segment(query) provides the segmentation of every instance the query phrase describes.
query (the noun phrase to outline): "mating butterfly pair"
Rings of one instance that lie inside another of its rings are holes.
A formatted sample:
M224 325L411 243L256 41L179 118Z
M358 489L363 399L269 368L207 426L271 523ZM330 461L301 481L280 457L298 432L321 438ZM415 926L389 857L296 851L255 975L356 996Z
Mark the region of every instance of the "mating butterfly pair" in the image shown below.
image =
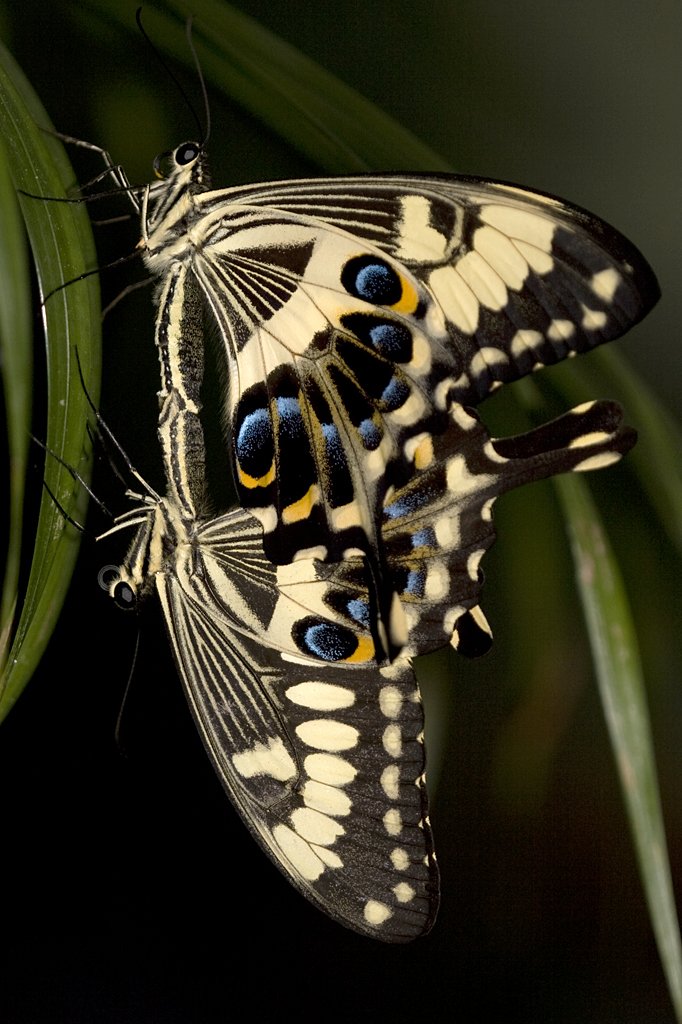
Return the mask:
M391 175L295 181L209 190L202 145L188 142L157 162L164 176L140 194L143 258L159 282L156 338L161 364L159 435L167 480L166 497L148 494L142 507L119 522L139 529L111 592L126 597L156 588L191 709L215 769L251 832L290 880L328 914L362 933L399 943L429 931L438 907L438 882L424 786L423 717L411 658L449 643L471 655L489 645L489 630L479 607L481 557L493 541L492 506L499 493L562 471L599 468L617 460L635 440L613 403L590 403L520 437L492 440L473 409L499 385L619 336L648 312L659 295L652 271L630 243L595 217L553 198L505 185L452 177ZM242 508L208 516L201 394L206 333L218 334L224 350L228 442L224 473L232 473Z

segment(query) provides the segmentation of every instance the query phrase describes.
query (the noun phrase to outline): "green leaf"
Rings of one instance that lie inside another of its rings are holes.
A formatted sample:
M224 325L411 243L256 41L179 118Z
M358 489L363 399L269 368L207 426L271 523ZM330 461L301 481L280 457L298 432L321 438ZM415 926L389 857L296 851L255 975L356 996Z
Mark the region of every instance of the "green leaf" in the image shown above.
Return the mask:
M89 408L73 360L77 349L91 398L97 401L100 369L99 339L98 284L96 278L60 287L96 265L88 215L82 205L43 200L29 196L66 197L66 189L74 187L75 177L60 143L46 132L51 124L18 66L4 49L0 49L0 129L7 151L7 165L15 189L27 193L18 200L34 263L42 305L46 366L46 398L44 440L49 450L86 478L88 470L86 426ZM21 543L19 520L23 483L12 480L12 508L14 517L11 530L8 573L3 600L4 667L0 687L0 720L7 713L35 669L59 615L77 555L79 538L47 493L43 492L37 526L31 522L33 545L30 574L21 602L16 573ZM30 422L30 396L35 385L31 379L31 341L26 325L32 322L26 278L24 248L18 238L16 197L9 231L3 219L4 259L12 265L17 287L8 284L5 294L8 306L3 316L4 345L16 345L16 352L3 364L13 476L24 477ZM84 517L85 493L58 461L47 456L44 478L65 513L78 520ZM16 623L11 622L11 612L22 604ZM6 188L4 197L10 207Z
M554 482L565 512L576 569L576 576L592 647L601 699L619 774L655 935L678 1019L682 1021L682 951L672 886L640 657L634 626L621 574L586 483L574 475L559 478Z
M394 121L311 61L221 0L193 0L194 36L204 72L212 87L222 89L324 169L341 172L371 168L447 169L445 162ZM590 507L585 483L571 477L558 483L566 509L587 612L602 696L629 807L656 933L680 1020L680 957L678 933L673 909L637 649L621 585L603 530ZM632 459L662 521L673 530L680 530L680 456L675 437L664 416L627 370L599 368L612 354L593 353L588 363L578 361L557 371L556 389L582 402L587 376L593 387L600 371L627 393L628 418L637 423L643 438ZM145 14L145 24L158 48L190 66L191 60L184 33L185 8L174 2L159 3ZM89 0L88 7L117 22L132 34L137 32L128 6L105 0Z
M448 171L448 163L392 117L295 48L222 0L200 0L192 5L192 35L206 79L261 120L319 166L333 173L409 169ZM145 26L158 49L193 67L185 30L186 6L170 1L143 12ZM102 0L91 0L87 5L112 18L128 30L138 32L127 7Z

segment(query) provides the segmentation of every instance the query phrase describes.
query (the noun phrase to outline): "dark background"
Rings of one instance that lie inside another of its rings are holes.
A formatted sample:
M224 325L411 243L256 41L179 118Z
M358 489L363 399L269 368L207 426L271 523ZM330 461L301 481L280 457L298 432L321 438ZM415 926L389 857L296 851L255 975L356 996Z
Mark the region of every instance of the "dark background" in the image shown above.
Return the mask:
M120 561L125 540L117 536L105 547L86 541L67 606L41 667L0 733L2 860L0 1018L7 1022L170 1022L339 1018L407 1021L413 1018L637 1024L673 1021L654 947L592 673L564 533L550 487L540 485L501 501L496 517L501 540L487 559L484 604L498 643L479 664L439 654L419 666L427 707L434 821L443 881L443 909L432 935L408 948L387 948L340 929L306 904L260 854L227 803L189 720L156 609L147 609L119 744L113 736L134 654L137 626L112 608L95 580L101 564ZM591 3L345 3L240 4L400 119L462 171L517 181L566 196L613 222L639 245L659 274L665 299L643 325L618 344L674 412L680 389L679 322L680 9L676 4ZM88 15L86 5L29 2L0 7L1 37L20 61L59 130L106 145L136 182L148 180L153 155L194 132L185 110L138 37ZM680 878L681 743L679 563L625 465L594 479L594 491L623 565L642 645L674 877ZM157 371L147 295L135 295L109 318L105 332L104 415L143 473L160 485L155 438ZM317 171L244 113L212 94L214 174L218 184ZM500 434L514 430L512 403L503 393L482 411ZM126 252L136 237L119 229L101 236L105 252ZM111 274L102 284L113 295L124 279ZM153 36L153 7L145 19ZM97 487L109 486L105 467Z

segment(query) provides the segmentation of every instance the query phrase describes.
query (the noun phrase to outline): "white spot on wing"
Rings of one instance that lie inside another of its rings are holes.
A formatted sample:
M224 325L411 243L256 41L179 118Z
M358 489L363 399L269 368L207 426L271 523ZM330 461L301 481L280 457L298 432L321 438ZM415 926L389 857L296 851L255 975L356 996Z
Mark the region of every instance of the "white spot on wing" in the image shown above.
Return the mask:
M397 800L399 795L399 781L400 771L398 765L389 765L384 770L381 775L380 781L382 789L388 798L393 800Z
M465 282L482 305L489 309L499 311L506 306L508 299L508 294L504 281L476 250L472 250L459 260L456 265L456 271Z
M592 310L583 304L583 315L581 325L584 329L594 331L601 330L606 326L607 320L607 316L605 312L601 311Z
M467 560L467 573L471 579L475 581L478 580L479 570L480 563L484 553L484 550L479 550L472 553Z
M300 875L310 881L315 881L324 873L325 865L312 849L307 842L286 825L278 824L273 829L273 836L285 857Z
M467 494L486 489L494 479L491 474L472 474L468 468L464 456L458 455L448 460L446 477L448 489L452 494L462 497Z
M510 347L512 356L518 357L530 350L531 353L543 343L544 339L542 334L535 330L525 329L521 329L516 332L511 341Z
M574 439L569 443L568 447L573 449L582 447L586 447L594 444L603 443L609 440L610 436L607 432L593 432L582 435Z
M590 282L590 285L595 294L601 299L607 302L611 303L618 288L622 280L621 275L612 267L594 274Z
M340 531L362 524L362 510L358 502L352 501L347 504L334 509L327 508L327 514L330 518L331 524L335 530Z
M447 610L443 618L443 631L447 636L451 636L456 626L458 620L464 612L465 610L462 606L456 605Z
M434 530L437 543L444 551L450 551L459 545L461 535L459 527L459 520L454 516L442 516L437 519L434 524Z
M385 728L382 738L383 747L389 755L395 758L400 757L402 750L402 739L400 727L396 724L391 724Z
M494 497L487 500L482 506L480 515L482 520L488 522L492 521L493 508L496 498Z
M297 551L294 557L295 562L306 560L306 561L315 560L324 561L327 556L327 547L321 544L315 546Z
M301 807L294 810L290 817L297 834L307 841L316 845L331 846L345 830L341 824L327 815L308 807Z
M352 706L355 700L355 695L353 691L342 686L313 681L305 681L288 688L285 692L289 700L298 705L321 711L331 711Z
M475 333L479 317L479 304L473 291L459 275L453 267L447 266L435 269L430 275L429 284L442 307L445 315L455 326L465 333L471 335Z
M556 319L552 321L547 330L547 336L550 341L557 341L568 340L575 335L576 331L575 325L572 321L564 319Z
M391 808L384 813L383 824L386 831L390 836L398 836L402 830L402 821L400 813L396 808Z
M602 469L619 461L621 457L619 453L615 452L607 452L589 457L574 467L574 471L578 472L582 472Z
M512 243L506 235L490 226L484 226L475 232L473 241L474 247L505 283L508 288L517 291L521 289L528 274L528 265L518 249Z
M555 230L553 221L538 214L530 213L527 209L511 206L492 204L481 207L480 218L483 222L497 228L509 237L532 245L546 253L550 253Z
M399 847L395 847L390 854L390 859L393 866L396 870L403 871L409 867L410 862L409 857L406 851Z
M337 751L350 749L356 746L359 738L359 733L357 729L344 723L331 719L318 719L300 723L296 728L296 732L302 741L308 745L324 751Z
M424 596L427 601L436 602L443 600L449 592L449 575L443 563L432 559L428 566L426 579Z
M357 769L345 759L332 754L317 753L308 755L304 761L304 769L310 778L327 785L339 787L347 785L353 782L357 774Z
M406 402L390 414L391 421L404 426L409 426L415 423L424 416L425 408L425 401L423 396L420 392L413 390Z
M550 273L554 267L554 260L550 253L536 246L519 239L516 239L514 243L526 260L531 269L537 274L541 276Z
M351 813L352 803L348 795L339 788L312 780L308 780L305 784L302 791L303 800L307 806L322 813L339 817L344 817Z
M400 713L403 697L401 691L396 687L390 684L383 687L379 693L379 703L382 714L386 717L391 718L397 718Z
M431 204L426 197L419 195L405 195L400 200L402 214L400 226L400 240L398 254L402 259L419 260L429 262L442 260L447 254L450 240L430 224Z
M379 901L369 900L364 907L363 914L368 924L375 926L381 925L392 916L392 912L389 907Z
M326 866L335 869L339 869L343 867L343 862L339 856L329 848L321 846L312 845L315 853Z
M394 887L393 891L397 900L401 903L405 903L409 902L414 898L415 894L414 888L405 882L400 882Z
M278 524L277 510L273 505L254 508L250 509L251 514L261 522L264 533L268 533L274 531Z
M269 738L267 743L258 742L250 749L232 755L232 762L235 769L242 778L251 778L258 775L266 775L281 781L286 781L296 776L297 772L296 766L280 737Z
M506 353L503 349L492 346L482 346L475 354L471 360L470 365L470 372L477 376L495 366L508 364L509 359Z
M421 332L414 331L413 334L412 358L409 365L412 374L424 375L430 370L432 359L432 350L431 345Z

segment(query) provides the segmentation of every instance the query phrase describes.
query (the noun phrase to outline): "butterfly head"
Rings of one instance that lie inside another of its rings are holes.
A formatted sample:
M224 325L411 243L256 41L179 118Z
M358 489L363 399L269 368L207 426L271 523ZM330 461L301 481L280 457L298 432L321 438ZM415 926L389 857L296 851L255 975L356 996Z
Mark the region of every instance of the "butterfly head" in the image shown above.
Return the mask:
M198 142L189 140L170 150L166 151L156 156L153 163L154 171L157 178L164 181L179 180L188 185L208 186L203 145Z
M125 611L136 610L138 603L138 588L130 573L122 566L107 565L102 568L98 574L99 585L104 589L119 608Z

